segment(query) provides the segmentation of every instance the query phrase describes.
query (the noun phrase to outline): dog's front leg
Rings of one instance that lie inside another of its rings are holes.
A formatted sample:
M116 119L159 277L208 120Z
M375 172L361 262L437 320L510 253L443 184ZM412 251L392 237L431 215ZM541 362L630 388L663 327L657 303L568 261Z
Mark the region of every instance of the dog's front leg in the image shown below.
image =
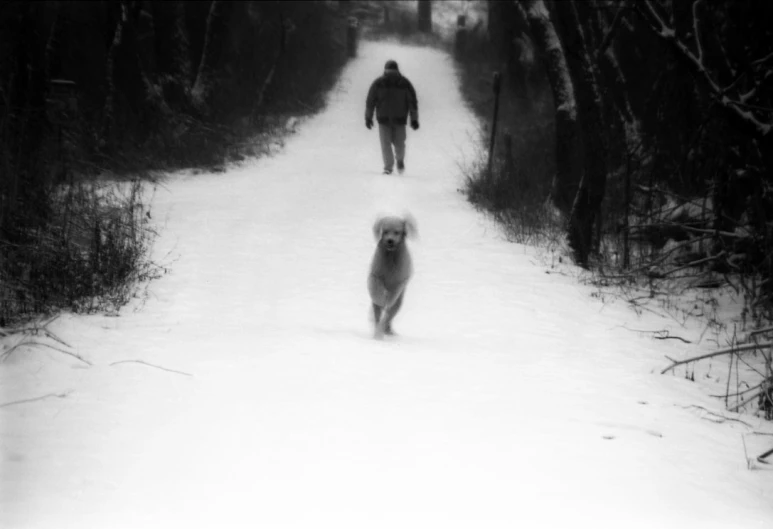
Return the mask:
M383 339L385 332L383 321L388 311L374 302L372 305L374 320L374 324L375 328L374 333L374 338L379 339Z

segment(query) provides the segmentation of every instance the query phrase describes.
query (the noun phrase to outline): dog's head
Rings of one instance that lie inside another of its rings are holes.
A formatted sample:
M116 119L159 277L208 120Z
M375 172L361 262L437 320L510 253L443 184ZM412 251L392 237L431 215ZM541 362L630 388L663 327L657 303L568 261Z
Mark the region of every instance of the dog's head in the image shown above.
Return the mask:
M404 242L406 238L413 238L416 234L416 225L415 221L411 215L407 214L403 218L392 216L378 218L373 227L374 236L379 245L388 251L392 251L401 246Z

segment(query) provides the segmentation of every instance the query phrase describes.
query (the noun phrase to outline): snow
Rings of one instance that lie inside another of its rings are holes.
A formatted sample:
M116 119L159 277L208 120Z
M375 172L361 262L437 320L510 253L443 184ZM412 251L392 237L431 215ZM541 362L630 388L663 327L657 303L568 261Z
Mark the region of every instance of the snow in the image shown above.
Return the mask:
M282 153L217 174L172 174L156 194L153 213L161 233L154 252L171 272L149 285L149 297L115 317L63 315L50 328L94 367L44 347L18 350L0 368L0 403L57 394L44 399L0 407L3 434L0 526L10 528L336 527L341 528L518 527L770 527L773 520L773 474L770 467L748 470L741 439L755 455L770 447L769 425L754 417L726 414L702 384L656 373L668 364L665 354L680 359L695 351L682 342L653 340L629 329L669 330L699 340L700 328L686 328L649 312L639 318L623 304L594 300L592 289L540 265L537 250L507 242L498 227L463 201L459 168L474 157L477 125L457 90L452 62L440 51L363 42L359 57L347 67L326 111L300 125ZM416 273L394 326L399 336L381 342L371 339L366 286L367 269L374 247L370 228L378 212L411 212L418 221L419 239L410 242ZM417 88L423 119L420 131L409 132L406 175L382 176L376 132L365 130L362 115L367 87L392 57ZM744 420L715 423L710 412ZM167 371L122 360L140 360L181 373Z

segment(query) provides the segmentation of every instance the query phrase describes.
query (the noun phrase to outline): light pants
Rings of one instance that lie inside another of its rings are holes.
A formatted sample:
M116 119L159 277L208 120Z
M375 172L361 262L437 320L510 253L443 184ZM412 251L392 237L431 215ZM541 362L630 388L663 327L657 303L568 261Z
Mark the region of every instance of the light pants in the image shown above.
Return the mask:
M379 132L381 148L384 165L384 169L390 171L393 169L395 158L401 163L404 159L405 153L406 125L388 124L379 124ZM394 155L392 148L394 144Z

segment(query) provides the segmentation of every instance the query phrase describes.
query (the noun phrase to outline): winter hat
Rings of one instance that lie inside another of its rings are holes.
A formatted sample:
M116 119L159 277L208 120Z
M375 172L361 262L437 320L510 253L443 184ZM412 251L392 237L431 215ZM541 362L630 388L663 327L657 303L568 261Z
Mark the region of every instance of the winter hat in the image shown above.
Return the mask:
M384 71L391 71L389 70L395 71L399 71L396 61L392 60L388 60L385 65L384 69L386 70Z

